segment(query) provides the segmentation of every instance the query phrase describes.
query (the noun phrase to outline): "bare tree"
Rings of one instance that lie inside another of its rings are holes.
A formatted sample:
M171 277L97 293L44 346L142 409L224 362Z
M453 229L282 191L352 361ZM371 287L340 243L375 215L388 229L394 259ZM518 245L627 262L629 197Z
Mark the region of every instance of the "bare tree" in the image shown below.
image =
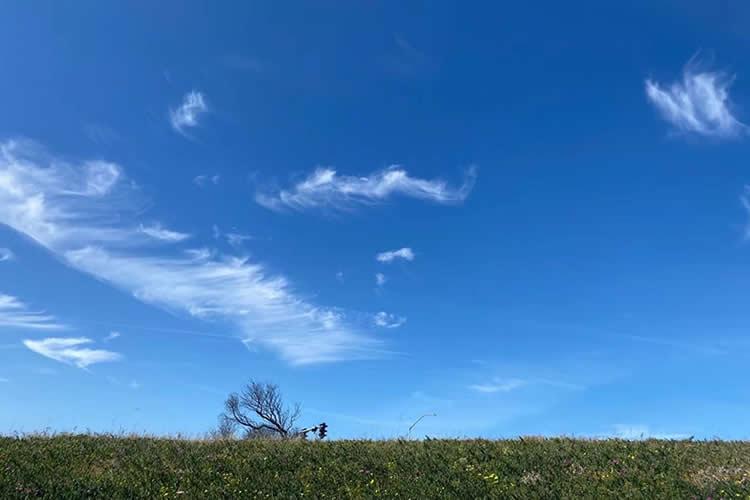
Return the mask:
M222 416L225 426L241 426L245 431L245 438L277 436L284 438L294 436L294 425L300 416L301 410L298 403L291 409L284 407L282 396L277 385L268 383L259 383L251 380L245 387L241 394L234 393L229 395L225 403L225 411Z
M216 427L209 430L205 435L207 439L216 440L233 439L236 435L236 428L237 424L234 422L225 418L225 414L221 413L218 418L219 423Z
M237 423L227 418L223 413L219 415L219 423L216 429L210 432L212 439L231 439L235 437Z

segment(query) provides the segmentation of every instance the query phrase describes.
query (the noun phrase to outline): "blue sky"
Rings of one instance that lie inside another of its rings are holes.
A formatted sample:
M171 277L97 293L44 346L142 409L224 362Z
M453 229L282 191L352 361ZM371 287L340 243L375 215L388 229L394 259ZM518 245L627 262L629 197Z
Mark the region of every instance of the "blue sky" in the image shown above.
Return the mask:
M288 400L303 404L303 426L327 421L331 437L399 437L422 413L438 413L420 422L417 435L506 437L518 434L745 438L750 402L741 386L750 353L747 299L748 248L750 83L748 7L672 1L607 4L588 2L477 6L424 2L287 3L135 2L117 6L94 2L0 5L5 27L0 34L0 312L0 432L46 429L199 434L214 426L225 396L251 378L278 382Z

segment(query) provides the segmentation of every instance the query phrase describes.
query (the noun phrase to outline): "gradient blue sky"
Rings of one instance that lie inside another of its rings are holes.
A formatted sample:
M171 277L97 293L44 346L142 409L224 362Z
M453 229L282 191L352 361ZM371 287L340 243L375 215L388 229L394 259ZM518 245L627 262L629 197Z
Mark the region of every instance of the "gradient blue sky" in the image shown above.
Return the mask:
M438 413L420 423L416 435L501 437L521 434L747 438L750 402L744 386L750 354L748 204L745 200L750 111L750 9L737 2L648 1L627 2L528 3L368 2L240 2L76 2L2 2L0 113L0 432L49 429L199 434L214 426L225 396L251 378L278 382L288 400L303 403L303 426L328 421L331 437L396 437L423 413Z

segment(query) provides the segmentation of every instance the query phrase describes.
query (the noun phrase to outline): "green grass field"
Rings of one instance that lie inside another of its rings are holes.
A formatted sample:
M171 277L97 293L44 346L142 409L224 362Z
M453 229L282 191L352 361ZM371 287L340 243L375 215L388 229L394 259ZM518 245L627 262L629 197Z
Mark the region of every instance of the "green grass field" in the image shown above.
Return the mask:
M533 439L498 441L474 440L288 442L274 441L204 441L75 435L48 437L0 437L0 498L40 497L53 499L118 498L428 498L581 498L750 499L750 442L639 441L552 439Z

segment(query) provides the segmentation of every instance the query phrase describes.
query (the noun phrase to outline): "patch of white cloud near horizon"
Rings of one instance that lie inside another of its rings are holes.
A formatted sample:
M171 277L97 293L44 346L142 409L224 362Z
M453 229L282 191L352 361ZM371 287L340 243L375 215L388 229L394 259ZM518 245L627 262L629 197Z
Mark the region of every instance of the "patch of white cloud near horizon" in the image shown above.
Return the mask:
M141 224L139 229L143 233L155 239L170 242L179 242L191 237L190 234L173 231L163 228L159 223L152 226L145 226Z
M45 330L53 330L64 329L65 326L57 323L55 317L44 313L43 311L29 311L27 306L16 297L0 293L0 327Z
M386 276L382 273L379 272L375 274L376 284L380 287L381 287L385 284L387 280Z
M681 132L691 132L707 136L728 138L747 133L748 127L733 116L730 105L729 92L733 79L719 72L699 71L691 60L683 71L682 80L673 83L668 87L663 87L660 83L647 79L645 83L647 97L665 119Z
M478 384L469 386L470 389L479 392L486 393L509 392L528 385L527 381L519 379L507 379L493 378L491 382L486 384Z
M667 440L676 439L684 439L690 436L686 434L672 433L657 433L651 432L648 426L642 425L616 424L612 426L613 428L613 435L624 440L637 440L650 438Z
M383 311L374 314L374 319L375 325L380 327L387 328L397 328L403 325L408 320L404 317L398 316L391 313L387 313Z
M10 249L6 248L0 248L0 262L8 261L14 258L14 254Z
M93 342L89 339L84 337L78 337L76 338L48 338L41 340L24 340L23 343L27 348L41 355L60 362L73 365L79 368L85 369L91 365L97 363L117 361L121 359L121 355L118 353L104 350L86 348L79 346Z
M415 256L411 248L405 247L398 250L394 250L390 251L382 252L376 255L377 262L390 263L396 259L403 259L409 261L413 261Z
M333 168L318 168L309 176L290 189L286 189L270 194L256 192L256 202L269 209L280 212L289 209L300 211L311 209L349 210L359 205L372 205L383 202L392 196L398 195L445 204L455 204L463 202L472 190L476 177L476 167L471 167L466 170L464 182L460 187L451 187L445 181L437 179L428 180L412 177L400 166L394 165L365 177L349 176L340 176Z
M283 359L294 365L379 357L383 356L382 343L355 330L338 314L311 304L297 295L284 276L269 276L261 265L252 263L245 258L221 256L204 249L167 255L150 253L148 240L127 217L137 215L138 207L133 204L134 195L119 166L103 162L85 162L75 167L65 164L25 142L11 141L0 144L0 222L27 236L62 258L69 265L130 293L144 302L177 312L183 312L198 318L226 320L234 326L247 346L259 345L275 352Z
M185 135L185 129L199 126L199 118L208 111L204 96L201 92L193 90L184 95L182 104L177 109L170 109L169 114L170 123L175 130L181 134Z

